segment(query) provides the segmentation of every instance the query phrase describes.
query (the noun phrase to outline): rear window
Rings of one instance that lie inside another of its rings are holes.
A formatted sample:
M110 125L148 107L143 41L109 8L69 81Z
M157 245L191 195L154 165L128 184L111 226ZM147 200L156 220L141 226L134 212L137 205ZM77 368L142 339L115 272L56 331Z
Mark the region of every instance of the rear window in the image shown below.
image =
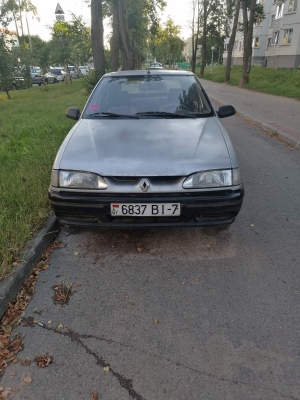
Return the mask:
M104 77L100 82L94 91L87 105L83 117L88 117L93 114L106 113L113 113L133 115L137 113L161 112L165 112L185 114L193 114L198 117L213 116L214 112L211 105L198 80L192 75L166 75L153 74L149 75L135 76Z
M50 69L51 72L55 74L56 72L56 74L60 73L61 69Z

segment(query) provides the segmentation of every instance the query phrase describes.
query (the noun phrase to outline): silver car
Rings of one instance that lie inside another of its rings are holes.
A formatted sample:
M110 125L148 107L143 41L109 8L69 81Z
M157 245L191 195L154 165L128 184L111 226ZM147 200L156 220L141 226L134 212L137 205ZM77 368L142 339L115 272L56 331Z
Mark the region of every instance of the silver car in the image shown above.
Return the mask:
M123 227L228 225L234 221L242 205L244 190L234 150L228 135L220 119L236 114L233 106L222 106L216 112L197 77L192 73L184 71L147 70L117 72L104 75L94 89L82 113L78 108L67 109L66 116L77 121L61 145L53 166L49 195L53 211L62 224L78 226Z

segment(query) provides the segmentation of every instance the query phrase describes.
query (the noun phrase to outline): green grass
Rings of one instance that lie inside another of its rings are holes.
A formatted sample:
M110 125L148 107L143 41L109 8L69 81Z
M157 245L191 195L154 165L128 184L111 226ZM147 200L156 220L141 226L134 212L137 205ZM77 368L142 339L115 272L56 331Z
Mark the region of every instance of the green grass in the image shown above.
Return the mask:
M47 189L49 185L52 165L59 146L74 123L65 117L65 112L68 107L75 106L82 108L86 101L88 94L84 89L81 81L73 81L73 85L58 84L49 86L47 91L39 87L11 92L12 100L7 100L5 93L0 93L0 228L0 280L11 270L14 262L18 261L19 254L33 234L41 227L51 212L47 196Z
M300 71L296 70L281 69L275 70L276 69L258 67L252 66L250 74L250 82L245 88L270 94L300 99ZM213 73L210 75L210 67L206 67L203 77L205 79L211 80L219 83L224 82L225 66L218 65L213 67ZM231 78L229 84L235 86L239 84L242 72L242 66L233 66L231 72ZM199 67L195 72L199 77Z

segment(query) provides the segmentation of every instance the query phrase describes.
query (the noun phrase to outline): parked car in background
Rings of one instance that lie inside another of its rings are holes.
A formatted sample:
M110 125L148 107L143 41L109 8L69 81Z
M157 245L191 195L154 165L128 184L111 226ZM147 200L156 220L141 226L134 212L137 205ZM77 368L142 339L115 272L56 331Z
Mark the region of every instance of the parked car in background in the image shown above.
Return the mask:
M163 69L162 64L157 62L153 63L150 63L150 64L148 68L149 69Z
M80 74L83 76L87 76L89 73L89 68L86 66L79 66L78 71L79 69Z
M64 81L66 76L66 70L64 68L60 67L50 67L50 72L55 75L57 82Z
M76 79L78 78L78 74L77 69L75 66L68 66L69 71L71 75L72 79Z
M55 75L50 71L48 71L44 74L43 75L43 79L46 84L50 84L57 83L57 79Z
M233 223L242 206L244 191L238 164L232 144L220 119L235 115L235 108L229 105L222 106L215 110L199 80L193 73L186 71L156 70L114 72L104 75L96 86L82 113L78 108L68 108L66 116L77 121L63 142L54 162L49 191L49 197L52 208L59 221L64 225L110 227L194 226L227 225Z
M40 87L43 83L43 79L42 72L40 67L30 67L31 83L32 84L38 84Z

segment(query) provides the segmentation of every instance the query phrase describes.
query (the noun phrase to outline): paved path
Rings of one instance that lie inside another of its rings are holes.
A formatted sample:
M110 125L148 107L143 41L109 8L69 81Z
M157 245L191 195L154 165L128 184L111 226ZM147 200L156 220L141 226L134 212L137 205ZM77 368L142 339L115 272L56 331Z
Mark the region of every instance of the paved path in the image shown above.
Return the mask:
M234 224L227 230L218 231L212 228L118 229L92 230L63 228L58 238L65 246L53 250L48 268L42 271L35 286L35 295L24 312L27 324L17 326L15 331L27 336L23 340L24 350L17 355L21 363L11 364L1 379L0 386L11 391L10 400L90 400L97 398L101 400L300 400L300 270L299 266L300 252L299 236L300 224L300 177L299 172L300 152L291 147L284 146L238 116L224 119L224 124L236 150L246 191L243 207ZM55 287L62 282L73 285L69 303L63 306L53 302ZM46 368L38 368L35 357L47 354L52 357L52 363ZM91 397L93 392L98 392L98 396Z
M232 104L236 109L239 114L256 122L262 127L274 132L284 140L288 142L297 148L300 148L300 102L294 99L266 94L239 88L225 84L213 82L201 79L201 81L209 96L218 102L225 104Z

